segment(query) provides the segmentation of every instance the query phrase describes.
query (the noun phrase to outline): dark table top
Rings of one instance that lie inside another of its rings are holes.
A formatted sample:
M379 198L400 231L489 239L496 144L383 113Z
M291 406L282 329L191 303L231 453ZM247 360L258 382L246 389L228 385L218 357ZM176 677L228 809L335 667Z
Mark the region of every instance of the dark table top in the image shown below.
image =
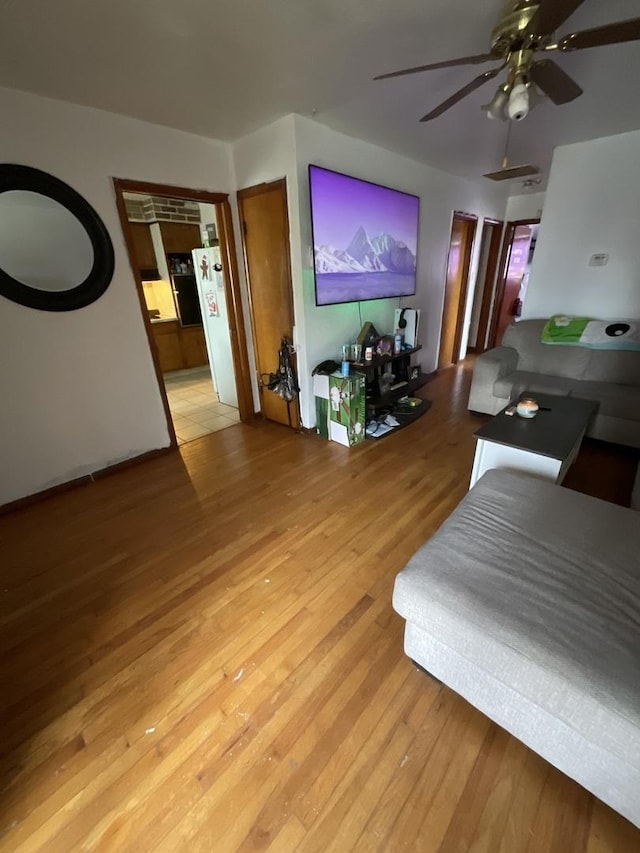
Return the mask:
M597 402L570 397L563 397L537 393L524 393L508 405L515 405L520 399L529 398L536 400L541 408L533 419L524 419L516 414L509 416L502 411L474 433L477 438L530 451L541 455L563 460L569 456L578 438L585 429L597 408Z

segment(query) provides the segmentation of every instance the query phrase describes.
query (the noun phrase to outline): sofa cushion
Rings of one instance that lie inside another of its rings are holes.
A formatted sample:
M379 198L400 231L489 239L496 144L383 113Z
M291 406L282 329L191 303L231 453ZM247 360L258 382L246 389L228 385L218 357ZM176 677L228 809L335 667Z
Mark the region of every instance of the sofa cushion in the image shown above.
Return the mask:
M497 380L494 384L494 394L498 397L506 399L512 399L526 391L545 393L561 396L568 396L573 388L581 383L575 380L552 375L547 375L530 371L516 370Z
M631 385L640 386L640 353L631 351L591 350L589 364L583 375L583 379L601 382L609 382L624 385Z
M515 348L519 353L518 370L527 371L576 379L582 378L590 363L591 350L583 347L543 344L541 338L546 320L534 320L523 320L513 324L506 330L503 339L503 345Z
M640 421L640 386L637 388L605 382L583 381L574 383L570 396L599 402L598 414L606 416L628 420Z

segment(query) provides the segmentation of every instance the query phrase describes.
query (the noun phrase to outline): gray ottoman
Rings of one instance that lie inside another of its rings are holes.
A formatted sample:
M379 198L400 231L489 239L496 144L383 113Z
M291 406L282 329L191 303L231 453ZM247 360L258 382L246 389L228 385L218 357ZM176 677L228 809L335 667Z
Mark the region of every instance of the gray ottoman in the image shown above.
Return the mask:
M405 648L407 655L524 743L634 823L640 827L640 525L637 513L521 474L494 469L483 476L430 541L417 552L394 582L393 607L406 619Z

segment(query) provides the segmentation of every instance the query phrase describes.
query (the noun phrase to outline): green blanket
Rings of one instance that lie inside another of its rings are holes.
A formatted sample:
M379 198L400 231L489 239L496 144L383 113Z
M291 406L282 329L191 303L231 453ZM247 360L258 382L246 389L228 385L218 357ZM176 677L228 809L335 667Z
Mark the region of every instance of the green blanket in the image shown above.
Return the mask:
M563 315L554 315L546 323L542 332L542 342L548 344L556 344L582 346L597 349L630 350L640 350L640 322L623 320L617 321L606 321L585 317L575 317Z

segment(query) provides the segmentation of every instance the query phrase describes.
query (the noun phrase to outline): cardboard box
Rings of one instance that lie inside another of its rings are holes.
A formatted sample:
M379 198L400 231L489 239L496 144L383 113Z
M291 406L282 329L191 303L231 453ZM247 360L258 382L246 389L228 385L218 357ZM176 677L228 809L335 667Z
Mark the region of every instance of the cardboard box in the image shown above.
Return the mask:
M335 373L329 376L329 435L330 439L346 446L352 446L363 441L365 437L365 375L361 373L353 373L347 377L343 377L340 373Z
M315 396L327 399L329 399L329 375L321 374L317 374L313 376L313 392Z

